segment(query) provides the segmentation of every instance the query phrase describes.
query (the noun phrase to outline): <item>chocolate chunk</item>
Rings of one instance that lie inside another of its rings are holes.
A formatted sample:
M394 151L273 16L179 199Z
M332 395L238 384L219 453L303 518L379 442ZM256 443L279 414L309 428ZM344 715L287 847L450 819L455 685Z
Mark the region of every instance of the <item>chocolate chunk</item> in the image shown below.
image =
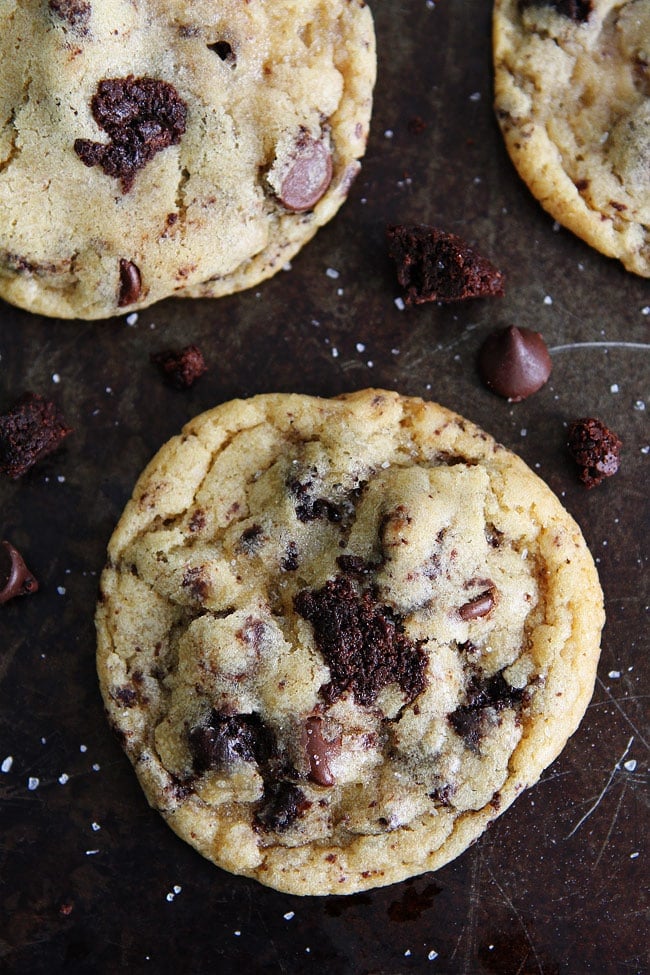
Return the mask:
M315 498L310 490L313 482L309 479L305 482L295 479L290 479L287 484L290 493L296 500L296 515L301 522L306 523L310 521L325 518L331 522L341 522L341 511L335 503L325 498Z
M330 760L340 753L341 743L340 736L330 740L323 735L323 719L317 715L308 716L305 727L306 743L306 750L310 765L309 778L318 785L329 787L335 784L335 779L329 764Z
M466 704L461 706L448 716L448 720L458 735L462 737L470 749L477 750L481 740L495 713L508 708L519 710L527 700L529 692L526 688L518 689L508 684L500 672L487 679L472 678L466 689Z
M0 473L6 474L14 480L21 476L42 458L57 449L63 439L71 433L72 429L67 427L60 412L55 404L36 394L26 392L13 406L8 412L0 417Z
M290 782L282 780L278 782L266 783L263 797L255 816L255 824L266 832L272 831L282 832L288 829L311 805L304 793L299 787Z
M201 351L195 344L190 344L179 350L167 350L151 355L151 362L158 365L169 383L177 389L189 389L208 369Z
M404 299L408 305L434 301L445 303L486 296L504 296L504 276L494 265L458 236L430 226L422 225L392 225L387 228L389 254L396 264L398 281L405 290Z
M136 175L157 153L170 146L178 144L186 128L187 107L172 84L158 79L129 77L106 79L99 82L96 92L91 101L91 112L99 127L109 135L110 142L106 144L84 139L75 139L74 150L86 166L100 165L105 173L120 180L123 193L127 193L132 187Z
M495 603L495 593L494 589L490 588L461 606L458 611L461 618L465 621L470 621L487 616L493 610Z
M230 43L224 40L221 40L207 45L208 49L216 53L221 60L234 67L236 63L236 56Z
M26 565L21 555L9 541L3 540L0 544L0 605L15 597L35 593L39 587L37 581Z
M578 23L587 21L593 9L593 0L519 0L519 4L520 10L530 7L548 6L552 7L559 13Z
M254 524L243 531L237 544L238 550L249 556L255 554L260 548L264 539L264 535L262 527L258 524Z
M319 690L328 704L336 701L347 691L351 691L360 705L372 704L381 690L389 684L397 683L410 703L424 688L426 661L420 643L414 643L404 634L400 621L389 608L375 601L369 593L358 593L348 577L337 576L318 591L303 590L294 597L294 605L297 612L312 624L316 643L330 669L331 681Z
M293 212L302 212L312 209L325 193L330 185L333 171L331 153L323 142L304 136L296 145L295 150L283 172L280 186L276 190L279 201L285 208Z
M200 774L209 770L226 769L239 761L254 762L263 766L275 752L275 743L273 734L257 714L225 715L213 710L206 723L193 728L189 731L188 741L195 771Z
M618 472L620 453L622 443L619 438L598 419L588 417L575 420L569 428L567 445L573 458L582 469L579 475L582 482L590 489L600 484L604 479Z
M88 25L90 20L91 10L91 4L85 0L48 0L48 6L53 15L62 21L69 27L79 34L84 35L88 34Z
M299 565L298 552L297 544L293 541L289 541L286 546L285 553L281 563L283 571L296 571Z
M122 258L119 263L119 280L118 307L125 307L134 303L139 299L141 292L141 275L138 266L132 262Z
M479 353L479 370L483 380L490 389L512 402L519 402L536 392L544 385L550 376L552 365L546 344L539 333L528 329L511 326L494 332L487 337Z

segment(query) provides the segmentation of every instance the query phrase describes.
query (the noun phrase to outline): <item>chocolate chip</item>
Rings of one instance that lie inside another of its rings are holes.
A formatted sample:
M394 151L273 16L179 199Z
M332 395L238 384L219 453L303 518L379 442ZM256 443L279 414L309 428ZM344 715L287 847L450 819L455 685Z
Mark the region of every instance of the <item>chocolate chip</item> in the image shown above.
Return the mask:
M525 9L529 7L549 6L555 9L559 13L578 23L587 21L593 9L593 0L519 0L519 5L520 9Z
M303 590L294 597L294 605L297 612L312 624L316 643L330 669L331 681L319 690L328 703L336 701L347 691L351 691L361 705L372 705L381 689L390 684L397 683L410 702L425 688L426 659L419 642L414 644L404 633L400 621L389 608L375 601L369 593L358 593L348 577L338 576L319 590Z
M597 419L589 417L575 420L569 428L567 445L573 458L582 469L579 475L582 482L590 489L600 484L604 479L618 472L622 441L603 423Z
M0 605L15 597L35 593L39 587L37 581L26 565L21 555L9 541L3 540L0 544Z
M139 299L141 292L141 275L138 266L132 262L122 258L119 263L119 279L118 306L123 307L128 306L134 303Z
M462 737L469 748L476 751L487 728L497 712L507 709L519 711L529 698L529 692L526 688L518 689L508 684L500 671L489 678L472 678L465 691L466 703L447 716L448 720L458 735Z
M312 209L325 193L330 185L333 169L330 151L324 143L305 136L296 145L295 150L284 171L280 186L276 191L279 200L285 208L293 212L302 212Z
M88 34L88 25L90 20L91 10L91 4L85 0L48 0L48 6L53 15L63 22L77 33L83 35Z
M167 350L151 355L151 362L159 366L164 376L171 385L178 389L188 389L208 370L201 350L195 344L190 344L179 350Z
M275 742L271 731L257 714L239 715L226 715L213 710L205 723L191 729L188 734L188 742L193 761L194 770L200 774L206 771L226 769L239 761L252 762L263 765L275 751Z
M295 541L289 541L286 546L285 553L281 563L283 571L294 571L298 569L299 564L298 553L298 549Z
M434 301L446 303L487 296L504 296L504 275L488 260L461 238L438 228L424 225L391 225L387 229L389 255L396 264L398 281L405 290L404 300L408 305Z
M170 146L178 144L186 128L187 107L172 84L158 79L129 76L124 78L105 79L99 82L96 92L91 101L91 111L98 126L108 134L111 141L107 144L84 139L75 139L74 150L86 166L100 165L105 174L119 179L124 194L131 189L137 172L147 164L157 153Z
M255 824L265 831L284 832L311 806L304 793L299 787L289 781L280 781L265 784L264 794L255 816Z
M306 743L306 750L310 765L309 779L322 786L329 787L335 784L335 779L329 764L330 760L340 753L341 743L340 735L332 740L325 737L323 731L323 719L317 715L308 716L305 727Z
M221 60L234 67L236 63L236 56L230 43L224 40L221 40L207 45L208 49L216 53Z
M484 342L479 353L479 369L483 380L490 389L512 402L519 402L531 395L544 385L550 376L552 365L546 344L540 334L529 329L511 326L491 333Z
M491 588L475 597L460 607L458 611L461 618L465 621L470 621L487 616L493 610L495 603L495 591Z
M0 472L14 479L21 476L42 458L57 449L63 439L71 433L72 429L67 427L60 412L55 404L36 394L26 392L13 406L8 412L0 417Z

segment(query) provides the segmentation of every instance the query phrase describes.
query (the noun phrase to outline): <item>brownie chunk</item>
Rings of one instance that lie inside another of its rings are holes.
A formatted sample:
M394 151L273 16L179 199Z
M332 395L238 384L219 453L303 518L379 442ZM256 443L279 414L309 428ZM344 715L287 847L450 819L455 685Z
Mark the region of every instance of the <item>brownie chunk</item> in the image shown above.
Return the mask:
M151 355L151 361L159 367L169 383L177 389L188 389L208 370L201 350L195 344L190 344L179 350L167 350Z
M57 449L62 440L73 431L66 425L60 412L55 404L36 394L26 392L9 411L0 417L0 473L6 474L13 479L20 477L42 458Z
M403 632L399 620L389 608L375 601L369 593L358 594L348 577L338 576L318 591L303 590L295 596L294 605L297 612L312 624L317 645L330 669L332 680L321 688L321 694L328 703L336 702L347 690L352 691L357 702L364 705L372 704L381 690L392 682L398 684L410 702L424 689L426 660L420 645L409 640Z
M606 478L616 473L619 467L620 450L622 443L616 435L600 420L593 418L582 418L573 422L569 428L567 445L573 458L582 469L579 475L588 490L598 485Z
M150 78L136 78L131 75L125 78L103 79L98 85L97 91L91 101L92 114L99 127L110 136L109 144L95 142L87 139L75 139L74 150L86 166L100 165L106 174L119 179L124 194L131 189L137 173L159 152L169 146L178 144L186 128L187 107L172 84L161 80Z
M387 230L389 253L396 265L398 281L405 290L404 300L410 305L434 301L445 303L486 296L504 296L504 275L490 262L459 237L434 227L423 225L391 225Z

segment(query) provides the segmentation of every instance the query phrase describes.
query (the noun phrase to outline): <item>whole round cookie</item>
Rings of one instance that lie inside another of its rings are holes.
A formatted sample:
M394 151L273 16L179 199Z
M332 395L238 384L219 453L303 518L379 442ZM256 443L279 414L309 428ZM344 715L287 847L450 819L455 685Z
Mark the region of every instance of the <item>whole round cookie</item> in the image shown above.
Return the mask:
M45 315L93 319L136 310L170 295L224 295L253 285L277 272L340 207L358 170L367 139L375 71L375 44L371 13L363 0L237 0L184 2L177 0L26 0L1 4L0 22L0 298Z
M519 173L537 199L554 218L602 253L620 259L627 269L645 277L650 275L650 0L495 0L493 26L496 112L509 153Z
M98 668L105 705L148 798L177 833L219 866L289 893L304 894L348 893L393 882L439 867L462 852L553 761L577 726L592 695L604 612L596 569L578 527L548 488L523 462L469 422L436 404L380 390L366 390L330 400L278 393L228 403L199 416L163 448L144 471L110 542L97 611Z

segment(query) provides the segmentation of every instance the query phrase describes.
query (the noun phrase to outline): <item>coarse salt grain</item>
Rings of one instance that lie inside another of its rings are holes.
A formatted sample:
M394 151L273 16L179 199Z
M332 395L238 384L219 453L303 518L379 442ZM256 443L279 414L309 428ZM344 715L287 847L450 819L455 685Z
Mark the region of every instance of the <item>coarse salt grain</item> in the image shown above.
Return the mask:
M37 789L40 783L40 779L37 777L29 777L28 779L27 786L28 790L33 791Z
M639 852L635 852L631 854L630 855L630 859L635 859L639 857Z
M624 763L624 768L629 772L634 772L637 766L637 762L634 758Z
M394 299L394 303L398 310L403 311L405 308L405 304L404 300L400 297L398 297Z
M546 295L543 300L543 303L548 306L552 305L553 304L553 300L551 296L550 295Z
M62 586L58 586L56 590L58 594L62 596L66 594L66 588Z
M333 358L337 358L339 355L339 351L337 347L332 347L331 352L331 354Z
M634 405L634 409L638 411L645 411L646 407L645 401L641 400L637 400Z
M365 351L366 347L364 343L360 342L356 343L356 350L361 353Z
M87 751L87 747L85 744L81 744L79 747L79 751L82 753L86 753Z
M138 319L138 313L132 313L127 316L125 320L127 325L132 327L137 323Z
M610 386L610 392L614 394L619 392L619 386L616 382Z
M434 950L431 950L428 954L428 960L431 961L435 960L438 956L438 952ZM491 949L494 946L490 946Z
M67 773L63 773L59 776L58 781L61 785L65 785L69 780L69 776Z
M331 267L328 267L325 272L328 277L332 279L339 279L339 271Z
M51 377L53 383L55 384L59 384L60 382L60 375L57 373L53 373Z
M7 756L2 762L0 766L0 770L4 773L8 773L11 769L13 764L13 756Z
M100 830L101 829L101 825L96 822L92 822L91 825L91 829L96 832Z
M608 677L612 679L616 679L620 678L621 674L621 672L617 670L613 670L609 672Z
M291 911L289 911L283 915L283 918L288 921L288 920L292 920L295 916L295 912Z
M101 851L97 848L98 849L94 849L86 850L85 853L88 856L96 855Z

